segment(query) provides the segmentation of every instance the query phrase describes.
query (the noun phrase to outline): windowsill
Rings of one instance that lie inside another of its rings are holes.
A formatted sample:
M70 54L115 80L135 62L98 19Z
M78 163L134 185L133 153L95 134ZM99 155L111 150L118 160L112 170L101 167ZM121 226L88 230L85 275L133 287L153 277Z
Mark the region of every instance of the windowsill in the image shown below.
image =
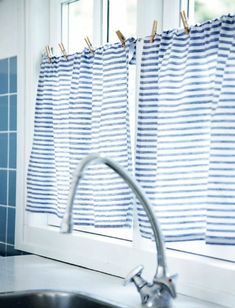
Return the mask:
M182 252L194 254L200 256L209 257L213 258L230 262L235 262L235 247L232 245L213 245L207 244L203 241L187 241L183 242L176 242L166 243L167 248Z
M222 305L228 307L234 307L235 297L234 281L235 273L235 263L192 254L174 250L167 249L167 259L170 270L170 274L174 272L179 273L178 290L182 293Z
M121 278L116 277L98 272L93 271L75 266L33 255L25 255L27 256L8 257L0 258L0 271L1 275L0 288L0 292L17 291L39 289L51 289L83 292L115 303L121 306L135 307L136 308L141 307L139 295L133 285L123 287ZM174 302L174 308L192 307L197 308L220 308L224 307L183 295L178 295L178 297Z
M34 254L41 255L64 262L68 262L83 267L120 276L125 277L129 271L139 264L143 264L145 268L144 275L150 281L154 273L156 264L156 254L151 249L143 248L140 242L140 246L134 246L126 241L122 241L83 233L79 234L79 236L74 233L69 236L60 233L56 230L29 227L25 225L24 228L25 232L24 241L16 241L16 247L17 249L34 253ZM235 276L235 263L204 257L170 249L167 249L167 262L170 274L178 273L179 277L177 283L177 291L182 294L228 307L233 307L235 300L234 278Z

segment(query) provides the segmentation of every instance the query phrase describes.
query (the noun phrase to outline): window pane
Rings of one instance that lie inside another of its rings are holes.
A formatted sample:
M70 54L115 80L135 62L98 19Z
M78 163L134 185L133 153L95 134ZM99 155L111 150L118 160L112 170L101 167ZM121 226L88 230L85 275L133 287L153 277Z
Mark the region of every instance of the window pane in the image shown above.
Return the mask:
M233 13L235 13L235 1L233 0L195 0L194 2L195 8L194 6L195 22L197 23L201 23L207 20L210 20L220 16L224 14Z
M70 3L66 3L62 5L62 40L67 46L69 53L72 53L83 50L86 45L84 39L84 37L88 36L92 43L93 39L93 0L80 0Z
M108 31L109 35L109 42L117 42L118 40L116 33L117 30L120 30L126 38L131 37L136 37L136 12L137 0L127 0L129 1L123 0L109 0L109 27Z

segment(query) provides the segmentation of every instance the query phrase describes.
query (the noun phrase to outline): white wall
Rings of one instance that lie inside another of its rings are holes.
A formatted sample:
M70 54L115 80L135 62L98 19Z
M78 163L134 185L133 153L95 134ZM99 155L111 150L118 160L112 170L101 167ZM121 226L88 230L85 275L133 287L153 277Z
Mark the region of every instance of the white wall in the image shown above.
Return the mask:
M24 10L20 16L21 27L23 27L23 33L21 33L21 41L19 45L19 66L19 75L23 76L24 82L21 87L24 87L24 92L19 98L24 106L24 111L22 111L25 116L24 123L21 124L25 125L24 135L21 139L26 138L27 142L26 143L28 147L26 150L28 154L30 153L32 140L32 133L34 126L34 109L36 97L37 86L40 68L40 64L42 60L42 55L46 45L50 44L50 25L49 21L50 5L50 0L17 0L23 3L21 10ZM28 158L23 164L27 164ZM23 126L22 127L23 132Z
M17 55L18 45L18 37L17 33L18 25L18 1L16 0L0 0L0 30L1 28L0 35L0 59Z

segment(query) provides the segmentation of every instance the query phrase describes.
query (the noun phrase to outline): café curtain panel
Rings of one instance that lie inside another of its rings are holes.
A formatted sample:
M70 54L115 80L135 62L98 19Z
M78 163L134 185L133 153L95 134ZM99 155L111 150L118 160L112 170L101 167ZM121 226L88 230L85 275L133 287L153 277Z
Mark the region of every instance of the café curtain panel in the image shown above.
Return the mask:
M127 170L131 171L129 119L128 102L128 74L129 58L134 49L135 41L131 39L126 42L126 48L122 47L120 43L106 45L96 50L94 56L87 48L81 53L70 54L67 61L64 57L53 57L51 64L46 57L42 61L37 94L33 143L29 163L27 181L27 210L31 212L51 214L61 218L63 215L67 200L74 169L82 158L91 153L98 153L112 158ZM81 226L108 227L130 227L132 223L132 195L124 182L107 167L99 165L89 167L75 197L74 223Z
M144 40L141 64L137 133L136 168L136 178L145 190L153 205L157 216L160 221L166 241L203 240L211 244L235 244L235 16L229 15L191 27L189 36L182 30L167 31L157 36L154 42L150 43L149 38ZM144 237L151 238L151 231L145 215L139 206L139 221L141 232Z

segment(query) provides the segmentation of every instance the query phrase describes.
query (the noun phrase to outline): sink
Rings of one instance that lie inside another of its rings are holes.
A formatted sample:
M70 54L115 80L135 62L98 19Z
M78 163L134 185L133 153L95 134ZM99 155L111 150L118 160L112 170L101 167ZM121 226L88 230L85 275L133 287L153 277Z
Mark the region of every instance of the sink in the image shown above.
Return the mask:
M74 292L53 290L33 290L31 291L10 292L4 293L0 293L0 308L81 308L104 308L108 307L119 308L121 307L111 303L109 303L97 298L93 297L86 294Z

